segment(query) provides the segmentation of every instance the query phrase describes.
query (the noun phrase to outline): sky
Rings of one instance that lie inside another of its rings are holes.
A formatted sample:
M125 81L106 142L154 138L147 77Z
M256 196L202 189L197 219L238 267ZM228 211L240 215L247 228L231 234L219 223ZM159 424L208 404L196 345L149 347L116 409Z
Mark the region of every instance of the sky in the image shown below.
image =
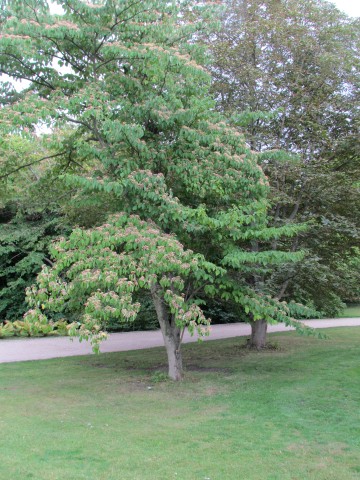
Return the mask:
M345 13L350 16L356 17L360 17L360 0L329 0L329 1L337 6L337 8ZM61 13L61 7L60 7L56 5L52 4L52 13Z
M350 16L356 17L360 17L360 0L331 0L331 3L335 4L339 10L343 11L344 12Z
M360 0L327 0L329 1L334 4L335 4L337 8L345 13L350 16L355 17L360 17ZM61 13L62 9L57 5L51 4L51 2L50 1L51 7L51 12L54 13Z

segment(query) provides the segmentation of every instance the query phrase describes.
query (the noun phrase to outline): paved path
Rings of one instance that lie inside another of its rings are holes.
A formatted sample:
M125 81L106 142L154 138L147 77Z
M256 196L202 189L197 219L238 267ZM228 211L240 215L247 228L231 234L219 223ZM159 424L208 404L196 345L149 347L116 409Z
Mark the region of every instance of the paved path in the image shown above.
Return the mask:
M80 343L76 338L72 341L67 337L47 337L45 338L21 338L0 340L0 363L56 358L61 357L83 355L87 355L92 353L90 345L86 342ZM101 344L101 352L111 352L135 350L160 346L163 346L163 340L160 330L159 331L112 333L107 340ZM250 325L242 323L235 324L213 325L210 337L205 338L206 341L240 336L248 336L250 333ZM360 326L360 318L347 318L345 319L336 319L306 320L304 323L314 328L325 328L345 326ZM268 332L288 331L293 329L281 324L269 325ZM187 343L197 341L197 337L192 337L186 332L184 336L184 342Z

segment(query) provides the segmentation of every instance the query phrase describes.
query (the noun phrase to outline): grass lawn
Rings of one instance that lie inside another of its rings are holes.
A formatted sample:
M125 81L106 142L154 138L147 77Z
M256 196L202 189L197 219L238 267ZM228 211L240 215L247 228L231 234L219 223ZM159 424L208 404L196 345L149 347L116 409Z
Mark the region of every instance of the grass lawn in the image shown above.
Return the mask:
M188 368L185 380L180 383L162 381L165 362L163 349L118 353L0 365L0 480L78 480L304 480L345 480L360 479L360 327L326 330L327 340L296 336L293 332L270 335L278 349L261 352L251 352L241 347L243 338L184 345L185 364Z
M353 305L355 306L350 306L344 309L338 317L340 318L359 317L360 317L360 305Z

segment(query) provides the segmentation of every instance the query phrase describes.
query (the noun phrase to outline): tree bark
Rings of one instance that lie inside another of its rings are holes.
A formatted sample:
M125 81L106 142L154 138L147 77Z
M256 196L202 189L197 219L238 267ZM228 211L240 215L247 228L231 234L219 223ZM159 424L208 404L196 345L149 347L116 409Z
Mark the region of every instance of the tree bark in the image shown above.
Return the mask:
M171 379L178 381L182 379L183 373L182 356L180 348L181 344L181 329L176 324L161 294L161 289L158 285L154 285L151 289L151 293L163 337L168 359L168 374Z
M251 321L251 334L250 347L258 349L264 348L266 345L267 324L266 320L259 320L255 321Z

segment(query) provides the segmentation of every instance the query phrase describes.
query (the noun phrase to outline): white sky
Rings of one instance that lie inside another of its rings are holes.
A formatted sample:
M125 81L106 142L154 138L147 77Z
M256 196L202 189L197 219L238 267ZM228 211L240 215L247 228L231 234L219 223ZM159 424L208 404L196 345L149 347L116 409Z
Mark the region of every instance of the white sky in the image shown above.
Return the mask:
M59 14L63 13L62 7L50 1L50 13L53 14Z
M338 9L344 12L350 16L356 17L360 17L360 0L330 0L331 2L332 3L336 5Z
M360 17L360 0L327 0L330 2L336 5L338 9L344 12L350 16L356 17ZM60 6L53 4L50 0L51 9L51 13L62 13L62 10Z

